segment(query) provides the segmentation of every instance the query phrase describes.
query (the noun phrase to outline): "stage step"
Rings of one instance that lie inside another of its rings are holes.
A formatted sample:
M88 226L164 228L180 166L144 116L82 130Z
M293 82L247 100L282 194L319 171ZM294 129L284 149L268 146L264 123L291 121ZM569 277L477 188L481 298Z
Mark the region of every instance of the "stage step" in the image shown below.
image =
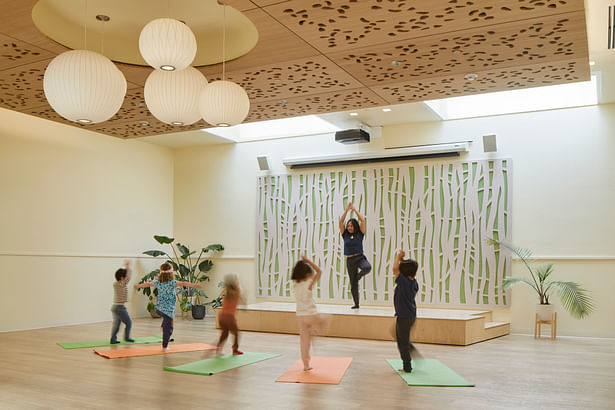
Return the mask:
M510 323L506 322L486 322L485 325L484 340L486 340L506 335L510 333Z
M484 310L417 308L417 321L412 329L411 338L412 342L457 345L467 345L509 334L510 328L509 323L492 321L491 311ZM393 307L381 306L367 306L352 310L346 305L317 304L319 313L331 315L331 325L323 336L343 337L393 341L395 336L395 320ZM294 302L261 302L238 308L237 317L238 326L241 330L267 332L298 334L298 330ZM219 308L216 313L221 313Z

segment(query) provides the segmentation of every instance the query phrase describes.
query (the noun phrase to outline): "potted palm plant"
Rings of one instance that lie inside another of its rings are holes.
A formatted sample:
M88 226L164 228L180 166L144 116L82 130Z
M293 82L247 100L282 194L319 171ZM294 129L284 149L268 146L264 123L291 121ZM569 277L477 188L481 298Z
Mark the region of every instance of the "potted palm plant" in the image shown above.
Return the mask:
M507 290L517 283L525 283L535 290L539 298L539 304L537 304L537 311L540 320L550 320L553 310L553 305L550 304L550 298L554 293L558 295L562 305L570 314L574 318L581 319L587 316L593 311L594 307L593 303L588 291L584 289L577 282L567 281L556 281L549 279L553 271L553 263L545 263L533 268L532 252L528 249L520 248L508 243L494 239L488 239L487 242L496 248L502 247L510 251L518 257L524 263L530 274L530 278L516 277L508 277L503 280L502 289Z
M163 236L155 235L154 238L160 245L169 245L173 255L172 257L168 252L160 250L149 250L142 253L153 257L166 256L166 262L171 264L175 272L175 279L179 281L184 281L192 283L200 283L211 280L207 274L213 267L213 262L209 259L204 259L216 252L224 250L224 247L220 244L212 244L199 250L198 256L193 258L197 251L192 251L186 246L174 240L176 239ZM207 296L202 290L194 288L178 288L177 293L183 318L184 313L192 310L193 318L198 319L202 319L205 315L205 305L208 303L203 303L201 298L207 298ZM157 269L144 276L140 283L153 280L157 277L159 270ZM150 290L148 288L143 288L142 291ZM152 304L152 296L148 305Z

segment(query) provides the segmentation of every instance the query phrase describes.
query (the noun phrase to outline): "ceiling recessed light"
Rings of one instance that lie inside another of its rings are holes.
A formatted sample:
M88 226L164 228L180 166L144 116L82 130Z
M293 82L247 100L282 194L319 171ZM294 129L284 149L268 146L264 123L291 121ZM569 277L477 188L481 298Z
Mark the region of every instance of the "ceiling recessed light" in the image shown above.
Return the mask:
M137 107L146 107L146 104L144 103L135 103L133 104Z
M382 111L385 112L390 112L391 110L391 108L382 108Z
M473 81L477 79L478 78L478 74L473 73L469 73L464 76L465 80L469 81Z
M592 66L596 65L595 64L595 61L589 61L589 65Z
M402 65L402 62L394 60L390 62L390 65L393 66L398 66Z
M138 123L142 126L148 126L150 125L148 121L141 121Z
M286 99L282 99L278 101L280 105L281 104L285 104L289 101Z
M360 115L356 112L353 112L349 113L349 115L355 117L353 116L357 116Z
M172 120L171 125L178 126L183 126L184 124L183 122L179 121L173 121Z
M92 122L91 120L87 119L78 119L75 121L81 124L91 124Z
M454 49L452 52L455 54L460 54L461 52L462 51L458 49Z
M175 66L169 65L164 65L160 66L160 69L164 71L174 71L176 69Z
M96 18L98 21L107 22L110 20L110 17L106 15L96 15Z

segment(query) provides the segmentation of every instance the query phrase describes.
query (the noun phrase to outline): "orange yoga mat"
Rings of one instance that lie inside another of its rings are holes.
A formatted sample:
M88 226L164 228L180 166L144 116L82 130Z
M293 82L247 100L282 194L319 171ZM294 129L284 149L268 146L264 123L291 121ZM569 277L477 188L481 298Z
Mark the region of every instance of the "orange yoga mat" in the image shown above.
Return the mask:
M193 343L189 344L169 344L169 350L163 350L162 345L149 346L134 348L113 349L99 350L94 349L94 353L106 358L110 359L132 357L158 355L205 350L213 349L217 348L215 346L203 343Z
M352 360L352 357L312 357L311 362L312 369L307 371L303 371L303 363L301 359L296 362L281 376L275 381L280 382L301 383L324 384L339 384Z

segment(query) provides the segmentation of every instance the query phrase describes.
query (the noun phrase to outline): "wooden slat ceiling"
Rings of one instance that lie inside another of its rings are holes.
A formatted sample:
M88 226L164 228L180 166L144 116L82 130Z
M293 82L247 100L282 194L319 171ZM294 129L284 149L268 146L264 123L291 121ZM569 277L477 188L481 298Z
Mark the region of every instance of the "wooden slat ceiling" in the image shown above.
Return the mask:
M448 0L354 0L332 1L297 0L284 1L262 0L229 0L228 4L240 10L253 21L259 32L259 42L250 53L226 64L227 78L240 84L247 91L251 101L251 108L246 122L348 110L463 95L588 80L590 76L583 0L510 0L470 1ZM143 96L143 85L152 68L118 64L128 80L128 89L124 104L116 116L104 123L83 126L64 120L51 109L44 96L42 80L45 68L54 57L67 49L42 35L33 25L30 14L36 0L0 0L0 106L9 109L122 138L131 138L170 133L209 127L204 121L185 127L174 127L156 120L147 110ZM221 64L199 68L210 81L221 78ZM479 75L474 81L465 78L470 72Z

